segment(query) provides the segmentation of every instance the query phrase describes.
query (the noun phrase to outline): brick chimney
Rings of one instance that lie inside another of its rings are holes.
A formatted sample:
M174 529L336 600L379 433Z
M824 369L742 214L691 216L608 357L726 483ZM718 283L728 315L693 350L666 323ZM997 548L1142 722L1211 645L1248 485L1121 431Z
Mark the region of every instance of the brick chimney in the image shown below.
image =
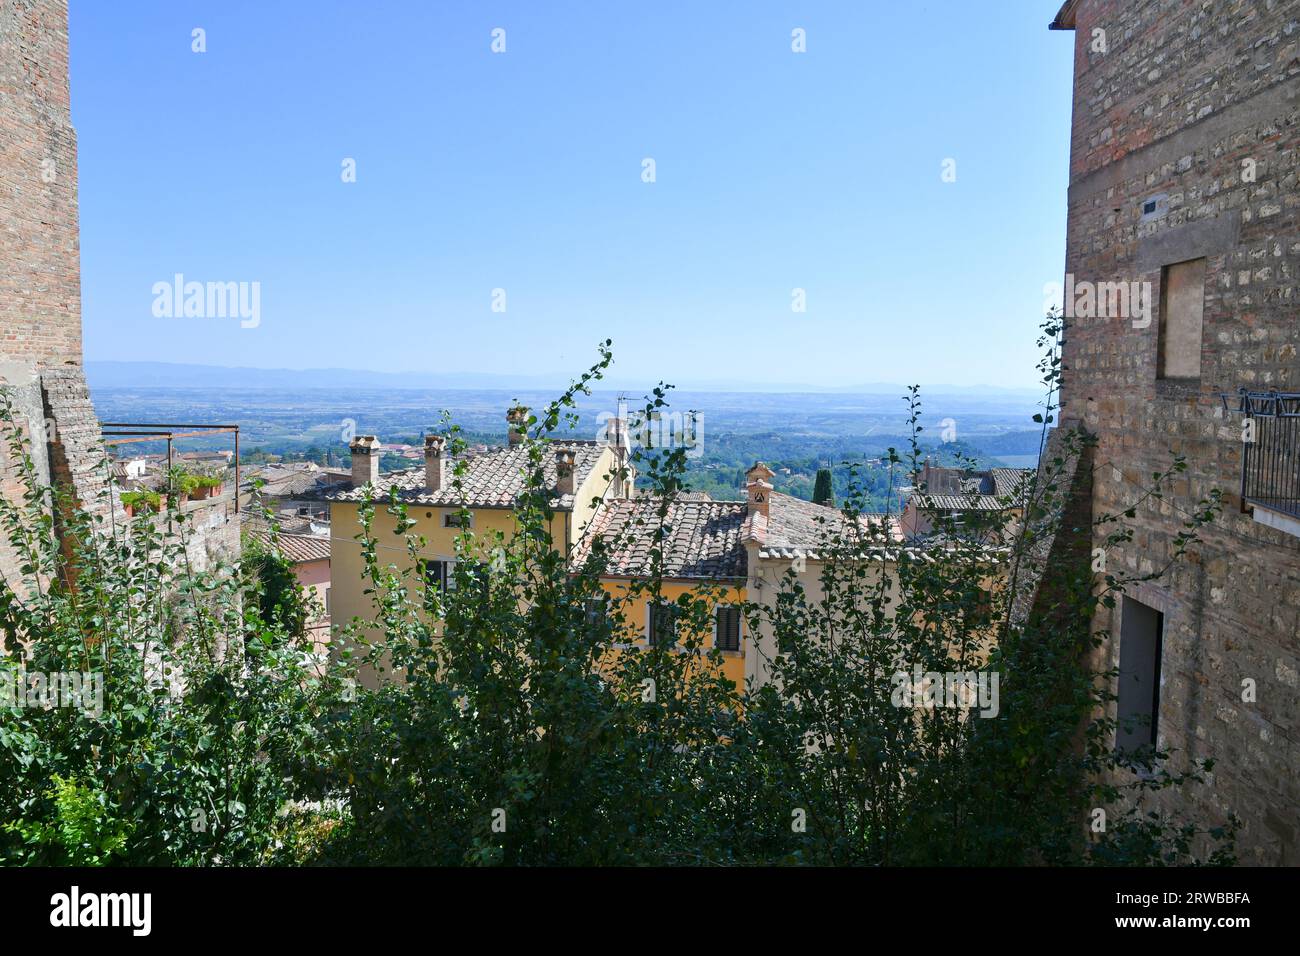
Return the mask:
M440 435L428 434L424 440L425 478L425 489L430 492L438 492L444 490L445 482L449 482L450 477L450 470L445 454L446 438Z
M517 405L508 409L506 415L509 433L509 445L514 446L521 443L524 439L530 410L527 406Z
M760 513L765 517L769 516L770 498L773 488L769 480L775 473L762 462L757 462L746 472L746 486L748 510L750 514Z
M576 456L574 451L570 449L560 449L555 452L555 460L557 476L556 490L559 495L576 494L575 479L575 464Z
M376 436L370 435L358 435L350 443L352 477L351 482L353 488L358 488L367 483L375 484L379 476L379 464L381 445Z

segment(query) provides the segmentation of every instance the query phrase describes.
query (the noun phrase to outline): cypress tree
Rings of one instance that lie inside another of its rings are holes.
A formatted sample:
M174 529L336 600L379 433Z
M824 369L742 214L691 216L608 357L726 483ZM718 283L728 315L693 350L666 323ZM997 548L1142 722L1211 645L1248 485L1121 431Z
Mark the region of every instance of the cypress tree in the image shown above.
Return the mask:
M824 468L817 470L812 501L815 503L828 506L834 506L834 497L831 470Z

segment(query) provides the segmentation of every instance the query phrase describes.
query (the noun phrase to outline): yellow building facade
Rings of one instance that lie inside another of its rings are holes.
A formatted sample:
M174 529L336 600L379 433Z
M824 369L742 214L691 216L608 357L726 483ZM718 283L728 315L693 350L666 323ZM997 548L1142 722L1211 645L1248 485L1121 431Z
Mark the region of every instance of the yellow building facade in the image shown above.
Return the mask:
M445 439L436 435L425 436L425 465L381 474L378 466L383 447L375 436L359 436L352 441L352 480L346 487L322 492L321 497L329 503L332 553L331 616L336 628L354 620L372 621L376 613L365 565L361 511L368 496L373 508L370 530L380 565L413 572L417 563L424 563L426 574L445 584L457 559L456 543L466 519L476 542L511 541L519 528L513 505L526 489L526 477L535 466L519 425L527 409L511 409L511 441L508 446L454 459L447 453ZM620 446L605 441L546 441L542 448L543 483L551 492L551 540L567 555L575 548L604 501L630 492L633 479ZM399 533L397 517L388 511L393 501L403 504L411 527ZM413 554L407 545L407 536L424 542Z
M771 491L771 471L759 463L747 475L746 501L717 501L702 493L680 493L666 503L655 494L637 493L621 430L615 422L606 441L546 441L542 446L543 485L551 494L551 540L576 570L599 548L603 557L601 587L623 618L622 647L646 647L660 638L684 651L678 609L688 594L706 600L709 624L696 649L702 661L716 649L723 675L740 686L767 681L763 660L775 652L760 623L755 634L741 608L753 595L759 602L775 594L784 572L791 567L810 594L818 590L819 563L815 549L830 524L842 519L839 511ZM352 443L352 480L348 486L321 493L331 511L331 617L336 629L353 621L372 621L377 613L364 562L361 510L368 497L373 503L371 530L380 565L413 571L419 562L438 584L451 576L466 514L474 542L485 550L474 559L488 560L487 546L498 537L508 544L519 530L513 505L527 489L526 477L534 466L518 423L527 410L511 409L511 445L452 460L440 435L426 436L425 465L381 474L377 465L383 448L374 436L358 436ZM402 533L388 507L394 501L403 503L411 527ZM661 582L657 598L649 593L646 582L656 575ZM424 542L413 554L407 547L408 535ZM656 550L661 554L657 569L651 557Z

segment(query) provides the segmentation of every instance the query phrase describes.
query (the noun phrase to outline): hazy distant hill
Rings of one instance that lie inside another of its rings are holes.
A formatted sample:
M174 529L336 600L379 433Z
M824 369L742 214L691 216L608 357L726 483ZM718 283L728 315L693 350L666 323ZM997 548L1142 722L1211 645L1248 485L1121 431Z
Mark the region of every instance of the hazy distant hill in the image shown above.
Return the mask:
M348 369L265 369L154 362L91 361L86 363L87 378L92 387L129 388L351 388L392 389L549 387L555 384L546 376L507 376L473 373L387 373Z
M332 388L361 389L511 389L552 390L565 388L567 382L553 375L506 375L472 372L413 372L393 373L348 369L266 369L155 362L88 361L85 368L91 388L246 388L291 389ZM707 382L678 381L680 387L699 392L739 392L901 395L906 390L902 384L869 383L847 386L824 386L794 383L719 380ZM1035 390L984 385L958 386L940 384L923 386L923 394L1003 397L1034 400L1039 395ZM628 383L612 378L601 384L608 389L622 388L641 393L654 383Z

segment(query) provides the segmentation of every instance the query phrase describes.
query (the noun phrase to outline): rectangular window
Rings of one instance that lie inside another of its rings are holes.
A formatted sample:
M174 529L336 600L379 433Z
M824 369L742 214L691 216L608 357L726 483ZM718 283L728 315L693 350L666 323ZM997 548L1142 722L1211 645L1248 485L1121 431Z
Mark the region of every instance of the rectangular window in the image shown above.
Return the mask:
M732 606L719 606L716 611L716 621L715 640L717 648L724 651L740 651L740 641L741 615L739 608Z
M467 514L456 511L448 511L443 514L443 527L448 528L467 529L473 526L472 514Z
M598 629L608 614L607 600L601 597L587 599L584 603L586 626L592 630Z
M1163 614L1125 595L1122 600L1122 615L1120 633L1120 658L1117 715L1120 724L1116 732L1116 748L1122 752L1131 752L1143 747L1154 746L1157 740L1163 628Z
M651 646L671 646L676 642L677 630L678 608L674 605L660 602L649 604L649 617L648 640Z
M1158 340L1159 348L1157 377L1163 379L1199 379L1201 372L1201 357L1206 268L1206 258L1200 258L1166 266L1162 270Z
M424 573L425 588L447 591L452 581L451 562L444 560L430 560L425 562Z

